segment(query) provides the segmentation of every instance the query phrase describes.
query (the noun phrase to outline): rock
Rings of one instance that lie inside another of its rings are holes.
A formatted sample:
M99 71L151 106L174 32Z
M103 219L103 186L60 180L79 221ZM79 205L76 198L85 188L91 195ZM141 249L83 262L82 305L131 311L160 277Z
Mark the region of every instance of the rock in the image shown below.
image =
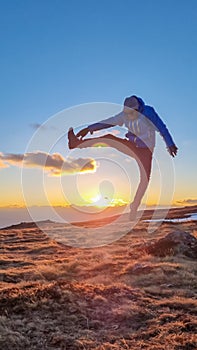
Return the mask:
M164 257L168 255L184 255L188 257L193 259L197 259L197 240L194 236L187 232L181 231L175 231L170 233L166 236L164 238L160 239L156 242L149 245L145 248L147 253L157 256Z
M131 272L134 274L138 275L140 274L144 274L151 273L153 269L154 268L150 266L145 264L136 263L132 268Z

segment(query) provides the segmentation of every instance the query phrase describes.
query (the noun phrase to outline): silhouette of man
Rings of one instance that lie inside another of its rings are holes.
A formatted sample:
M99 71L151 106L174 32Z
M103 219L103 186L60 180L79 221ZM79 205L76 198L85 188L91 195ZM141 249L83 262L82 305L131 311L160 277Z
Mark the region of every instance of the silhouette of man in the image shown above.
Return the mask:
M124 109L118 114L96 123L92 124L78 132L76 136L74 133L73 128L70 128L68 132L68 145L70 149L79 148L94 147L95 143L104 142L107 146L112 147L123 153L128 155L136 160L138 164L140 172L140 181L135 195L133 201L130 205L130 220L135 220L137 211L148 185L150 178L152 162L152 158L155 145L155 135L157 130L163 138L166 144L168 152L172 157L176 156L178 149L173 140L166 126L156 112L153 107L145 104L143 100L139 97L133 95L124 99ZM125 139L109 134L99 137L83 138L90 132L92 135L94 131L96 131L117 126L125 126L128 130Z

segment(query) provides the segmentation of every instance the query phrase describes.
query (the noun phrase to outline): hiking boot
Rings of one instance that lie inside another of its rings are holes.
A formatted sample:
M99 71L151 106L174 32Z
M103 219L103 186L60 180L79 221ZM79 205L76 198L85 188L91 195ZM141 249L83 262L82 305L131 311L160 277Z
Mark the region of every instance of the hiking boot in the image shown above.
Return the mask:
M72 126L70 129L69 127L68 136L68 145L69 149L73 149L77 147L78 147L78 146L81 142L76 136L74 133Z

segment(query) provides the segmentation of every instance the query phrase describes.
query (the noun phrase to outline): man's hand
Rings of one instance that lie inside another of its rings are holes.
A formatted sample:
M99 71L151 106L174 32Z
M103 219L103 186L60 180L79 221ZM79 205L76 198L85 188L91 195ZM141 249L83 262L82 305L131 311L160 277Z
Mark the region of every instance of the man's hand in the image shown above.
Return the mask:
M172 157L175 157L177 153L178 149L176 146L177 145L173 145L173 146L168 147L168 151Z
M89 131L90 131L88 127L86 128L85 128L79 131L76 136L79 137L83 138L84 137L86 136Z

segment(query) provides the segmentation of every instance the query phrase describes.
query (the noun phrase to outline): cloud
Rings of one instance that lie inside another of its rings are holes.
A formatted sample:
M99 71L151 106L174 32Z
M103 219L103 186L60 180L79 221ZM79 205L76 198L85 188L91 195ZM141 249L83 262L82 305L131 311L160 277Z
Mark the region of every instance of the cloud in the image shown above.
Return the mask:
M8 166L8 165L4 163L1 159L2 152L1 154L0 152L0 168L7 168Z
M52 176L59 176L65 174L69 175L70 174L90 172L95 172L97 165L95 160L90 158L80 158L76 159L72 158L64 158L60 153L49 154L45 152L37 151L38 152L33 152L22 154L6 154L0 153L0 168L7 167L11 165L22 167L31 168L40 168L47 172Z
M197 199L184 199L182 200L176 201L176 203L184 205L189 205L187 204L191 205L189 204L193 205L197 204Z
M58 129L54 126L48 126L44 124L36 123L32 123L28 125L35 130L39 129L43 131L49 130L50 129L54 130Z
M38 129L43 125L39 123L32 123L28 125L30 126L30 127L36 130Z
M17 165L17 163L21 163L23 160L24 155L22 154L5 154L1 153L0 155L0 159L3 164L5 165L12 164Z

